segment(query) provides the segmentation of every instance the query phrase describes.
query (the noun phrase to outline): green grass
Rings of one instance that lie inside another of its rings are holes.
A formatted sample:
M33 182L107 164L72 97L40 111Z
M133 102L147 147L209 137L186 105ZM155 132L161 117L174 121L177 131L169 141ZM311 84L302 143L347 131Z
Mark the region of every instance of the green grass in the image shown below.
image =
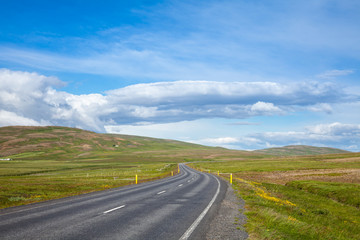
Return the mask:
M170 176L172 170L176 174L177 167L177 163L131 162L122 162L111 159L85 160L78 162L63 162L47 160L16 161L12 162L0 163L0 208L20 205L47 200L107 189L135 183L135 175L138 175L138 182L147 181Z
M204 162L191 164L194 166L205 169L210 169L214 171L220 170L225 173L229 173L250 172L260 172L283 171L301 170L320 169L357 168L359 168L359 161L337 162L326 162L323 160L334 159L334 155L325 155L320 159L317 157L303 157L283 158L275 157L264 159L246 159L239 161L234 161ZM360 156L360 154L354 153L356 154L338 155L338 157L356 157Z
M276 199L286 200L295 205L282 204L276 201L270 200L259 195L251 185L241 182L235 180L234 184L236 188L247 203L247 210L248 222L245 228L250 232L253 239L351 239L359 239L360 235L359 225L360 213L359 209L350 205L345 205L341 203L324 196L304 191L288 186L273 184L261 184L259 186Z
M360 197L360 182L356 175L351 175L354 179L349 179L346 172L339 173L335 171L352 171L360 168L360 162L359 153L314 156L258 159L233 161L209 162L199 162L190 164L195 168L214 173L220 172L225 179L229 181L229 173L233 174L233 186L237 192L245 201L245 213L247 217L246 230L249 234L251 239L330 239L360 239L360 211L359 207ZM285 172L284 179L288 173L288 180L280 179L284 184L279 184L277 178L270 178ZM292 173L305 175L299 175L308 180L291 181ZM309 180L309 178L321 177L332 182ZM342 182L351 180L358 183L352 183ZM317 174L305 174L309 171ZM329 169L335 173L328 173Z
M292 181L285 185L290 187L304 191L321 196L332 199L336 201L353 207L360 208L360 185L358 184L330 182L306 181Z

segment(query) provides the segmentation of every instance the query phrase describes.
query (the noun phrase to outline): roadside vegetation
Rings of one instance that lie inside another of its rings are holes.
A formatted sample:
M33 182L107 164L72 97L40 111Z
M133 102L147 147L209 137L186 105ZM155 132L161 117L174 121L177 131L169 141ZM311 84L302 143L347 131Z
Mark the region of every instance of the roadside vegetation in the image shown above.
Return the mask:
M155 163L151 162L147 163L114 161L113 159L97 160L93 160L69 161L61 162L49 160L25 160L1 163L0 174L0 204L1 208L26 204L69 196L112 188L131 184L135 184L135 175L138 175L138 183L170 176L172 170L176 175L177 163Z
M245 201L246 207L245 213L247 217L246 229L252 239L360 239L360 153L355 153L344 154L283 158L272 158L257 160L228 161L220 162L200 162L190 164L195 168L214 173L221 172L223 177L229 180L229 174L233 173L233 186Z

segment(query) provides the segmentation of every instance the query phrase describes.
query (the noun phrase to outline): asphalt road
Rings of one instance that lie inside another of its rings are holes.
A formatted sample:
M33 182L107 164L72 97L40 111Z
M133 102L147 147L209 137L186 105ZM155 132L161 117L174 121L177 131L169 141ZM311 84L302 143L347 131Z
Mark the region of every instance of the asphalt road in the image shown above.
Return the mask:
M135 239L157 240L186 239L204 239L211 220L216 213L217 209L224 195L226 186L214 176L196 171L184 165L180 165L180 174L156 181L123 187L99 192L19 207L5 209L0 211L0 239L47 239L124 239L128 240Z

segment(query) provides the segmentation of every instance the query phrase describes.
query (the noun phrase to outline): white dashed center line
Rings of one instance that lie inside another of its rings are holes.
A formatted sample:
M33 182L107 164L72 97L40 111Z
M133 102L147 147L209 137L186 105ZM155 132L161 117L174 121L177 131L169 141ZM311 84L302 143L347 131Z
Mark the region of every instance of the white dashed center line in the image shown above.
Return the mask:
M165 193L167 191L163 190L165 191L158 192L157 194L159 195Z
M179 186L180 187L184 185L182 184L181 184L177 186Z
M126 206L124 205L117 207L104 212L102 213L106 214L111 212L122 208Z

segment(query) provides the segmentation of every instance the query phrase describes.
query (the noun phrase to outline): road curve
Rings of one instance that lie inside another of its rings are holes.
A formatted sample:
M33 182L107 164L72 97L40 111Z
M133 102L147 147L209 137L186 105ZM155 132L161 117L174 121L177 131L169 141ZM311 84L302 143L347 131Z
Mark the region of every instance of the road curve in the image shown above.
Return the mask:
M215 176L193 170L185 165L180 164L180 174L167 178L155 181L88 194L19 207L4 209L0 211L0 239L47 239L124 239L128 240L135 239L163 240L178 239L203 239L212 216L216 211L216 207L222 199L225 192L226 185L220 182Z

